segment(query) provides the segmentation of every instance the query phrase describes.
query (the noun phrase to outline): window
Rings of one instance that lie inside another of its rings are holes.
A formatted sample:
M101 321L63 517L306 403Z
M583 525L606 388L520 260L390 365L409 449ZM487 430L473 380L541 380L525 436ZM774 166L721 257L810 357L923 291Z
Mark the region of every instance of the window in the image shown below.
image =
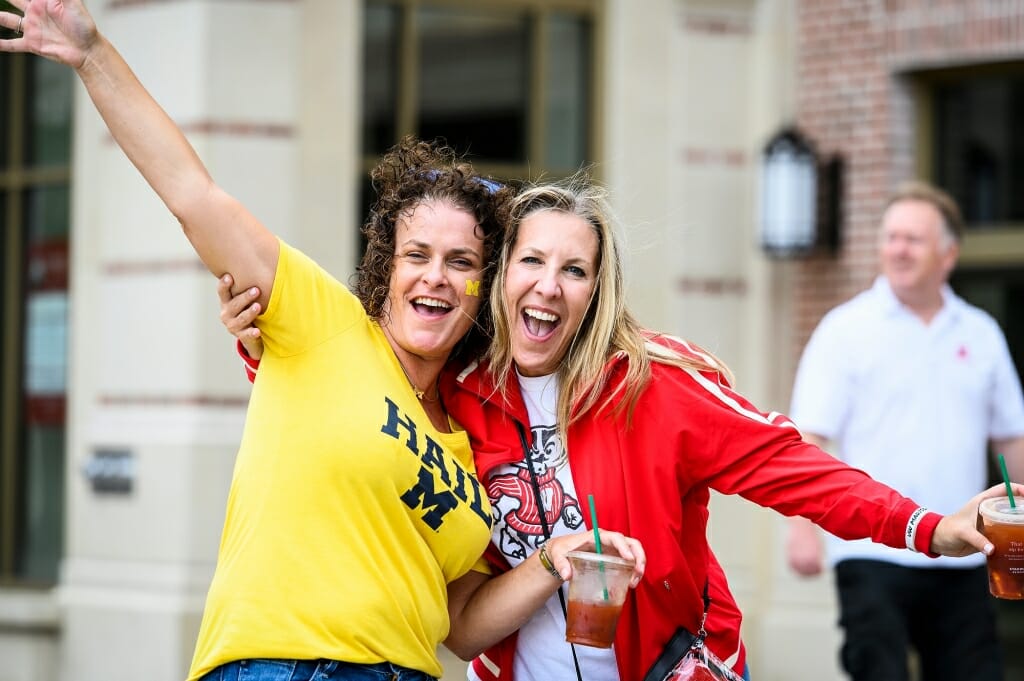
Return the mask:
M9 54L0 61L0 259L0 582L45 585L55 583L63 542L66 331L69 248L69 204L72 92L72 72L50 61Z
M407 133L426 139L443 138L459 152L467 153L481 173L511 179L564 177L592 162L597 155L594 132L595 88L594 36L598 2L591 0L491 0L485 1L367 0L364 18L363 117L362 122L363 166L367 174L382 153ZM372 195L367 182L363 189L364 209Z
M1001 225L1024 229L1024 134L1019 125L1024 118L1024 64L1015 69L993 72L965 72L962 78L952 78L936 83L933 90L935 133L934 180L952 193L959 203L971 229L983 229Z
M918 119L918 169L921 175L953 194L964 214L968 230L961 249L960 266L1005 269L1024 265L1024 132L1018 123L1024 118L1024 61L975 65L915 73Z

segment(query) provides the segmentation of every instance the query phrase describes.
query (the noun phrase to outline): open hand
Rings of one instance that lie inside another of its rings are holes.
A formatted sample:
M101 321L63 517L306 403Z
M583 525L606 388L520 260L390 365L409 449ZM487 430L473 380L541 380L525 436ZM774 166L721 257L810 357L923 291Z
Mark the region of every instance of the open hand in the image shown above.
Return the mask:
M33 53L70 66L77 69L84 65L91 50L99 40L99 34L93 20L80 0L9 0L10 4L22 13L0 12L0 25L17 33L16 37L0 40L0 51Z

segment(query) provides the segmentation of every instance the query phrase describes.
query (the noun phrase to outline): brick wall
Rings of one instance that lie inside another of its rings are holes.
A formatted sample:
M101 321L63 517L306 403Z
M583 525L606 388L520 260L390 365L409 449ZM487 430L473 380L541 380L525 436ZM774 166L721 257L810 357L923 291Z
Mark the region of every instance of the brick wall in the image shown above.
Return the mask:
M797 0L797 124L823 155L839 154L844 159L842 236L838 257L819 256L798 264L795 281L796 341L798 353L821 316L829 309L869 285L877 271L876 225L887 196L900 182L915 175L915 112L910 90L916 73L938 68L1012 60L1024 60L1024 0Z

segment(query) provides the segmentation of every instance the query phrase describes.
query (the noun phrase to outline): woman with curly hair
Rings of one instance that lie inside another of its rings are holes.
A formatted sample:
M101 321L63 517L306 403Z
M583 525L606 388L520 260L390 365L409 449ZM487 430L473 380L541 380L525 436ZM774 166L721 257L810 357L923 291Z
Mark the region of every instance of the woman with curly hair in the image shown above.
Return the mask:
M190 678L233 679L244 670L261 678L313 678L326 671L330 678L361 679L366 672L417 680L441 675L435 647L448 634L447 585L476 565L488 538L489 508L475 477L467 435L450 420L437 391L438 376L450 355L476 353L485 342L476 321L485 305L500 228L493 212L509 191L479 176L444 147L408 138L384 157L371 176L380 197L363 231L369 241L351 293L296 250L280 242L275 277L270 284L236 275L253 292L270 290L269 299L254 295L264 352L258 390L253 392L232 486L216 573L211 584Z
M448 588L479 563L491 532L487 496L475 478L468 436L448 416L437 390L438 375L452 354L474 356L485 344L475 325L485 308L501 226L494 213L509 191L477 175L447 148L408 139L387 155L372 176L380 198L365 231L370 244L352 293L306 256L281 240L214 182L183 134L140 83L122 57L98 30L80 0L11 0L22 14L0 11L0 25L20 35L0 42L0 51L36 53L74 68L114 139L178 220L203 264L224 281L230 271L237 290L252 290L265 350L233 476L216 570L207 600L189 679L395 679L421 681L442 674L435 647L449 635ZM554 590L543 583L524 590L513 575L494 580L498 588L483 596L500 599L514 590L517 606L531 611ZM603 539L630 556L631 544L619 534Z

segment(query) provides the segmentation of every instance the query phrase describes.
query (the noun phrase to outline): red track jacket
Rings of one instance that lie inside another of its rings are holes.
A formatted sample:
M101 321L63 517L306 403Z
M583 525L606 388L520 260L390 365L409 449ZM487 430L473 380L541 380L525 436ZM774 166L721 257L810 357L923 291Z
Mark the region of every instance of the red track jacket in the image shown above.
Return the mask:
M625 415L606 409L575 422L569 430L567 448L576 491L582 499L592 493L601 512L601 526L639 539L649 560L643 580L627 599L617 630L615 646L621 681L641 681L679 625L697 632L703 610L702 591L707 579L713 603L706 626L708 647L724 661L732 657L738 674L746 663L740 640L740 614L706 539L709 489L738 495L787 515L801 514L843 539L868 537L894 547L906 547L905 532L917 504L802 440L795 427L780 414L763 414L715 375L653 363L651 382L641 395L629 425ZM441 388L448 411L470 434L479 478L484 481L496 465L523 459L517 420L530 432L527 411L515 381L511 382L507 402L496 391L483 365L472 364L460 373L445 372ZM473 661L473 669L483 681L511 680L515 635ZM929 512L919 522L915 539L916 550L927 551L940 516ZM620 357L608 362L611 386L621 379L626 363ZM487 555L499 570L508 566L492 544ZM656 341L689 353L689 347L660 336Z

